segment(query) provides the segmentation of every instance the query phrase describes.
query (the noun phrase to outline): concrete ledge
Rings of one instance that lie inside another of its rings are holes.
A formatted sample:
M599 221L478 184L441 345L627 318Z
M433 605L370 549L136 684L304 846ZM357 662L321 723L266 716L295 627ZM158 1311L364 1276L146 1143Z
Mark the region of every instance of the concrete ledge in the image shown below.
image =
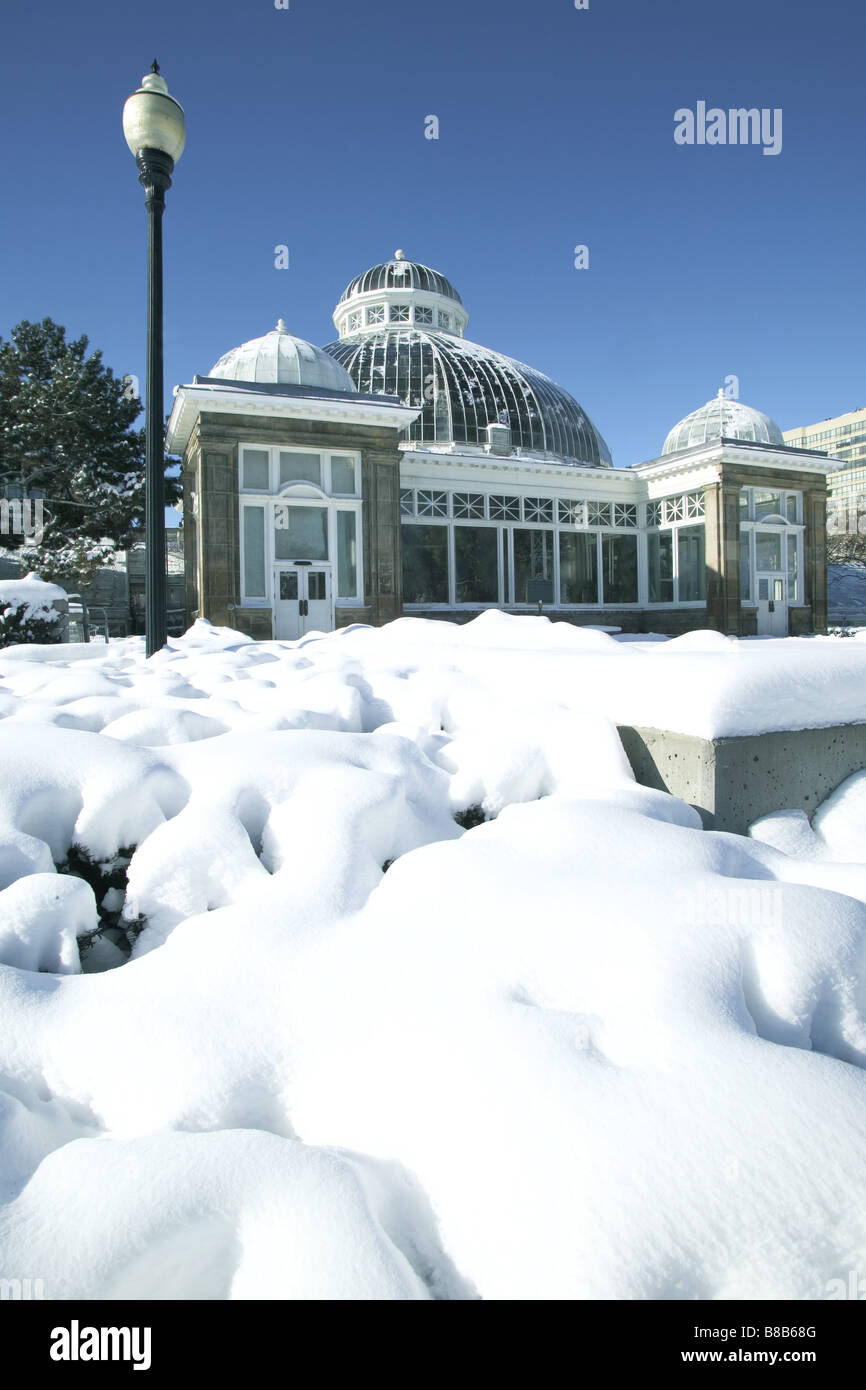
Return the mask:
M706 828L744 834L752 822L770 812L789 808L804 810L808 815L851 774L866 768L866 723L768 733L758 735L709 739L646 727L619 726L618 731L638 783L664 790L693 805L699 812Z

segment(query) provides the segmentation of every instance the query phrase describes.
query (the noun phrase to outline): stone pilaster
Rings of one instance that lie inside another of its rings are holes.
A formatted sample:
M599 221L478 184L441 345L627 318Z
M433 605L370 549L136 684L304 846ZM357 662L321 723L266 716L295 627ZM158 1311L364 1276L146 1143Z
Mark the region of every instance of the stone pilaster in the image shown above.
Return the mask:
M395 451L364 448L362 452L363 529L365 564L365 604L370 610L370 622L374 625L381 625L402 615L402 564L399 492L399 457Z
M741 630L739 586L739 487L722 480L704 487L707 582L707 626L729 635L739 635Z
M805 525L804 548L804 593L806 602L811 604L813 632L826 633L827 619L827 571L826 520L827 492L826 481L822 479L820 485L812 487L804 493L804 521Z

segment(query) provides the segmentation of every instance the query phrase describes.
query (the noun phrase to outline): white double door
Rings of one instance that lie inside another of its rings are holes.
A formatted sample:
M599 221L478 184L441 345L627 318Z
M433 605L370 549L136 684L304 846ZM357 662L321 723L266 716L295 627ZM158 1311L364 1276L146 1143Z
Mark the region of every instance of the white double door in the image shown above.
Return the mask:
M280 565L274 573L274 630L276 639L295 640L310 631L331 632L334 626L331 565L319 563Z
M788 607L785 577L776 571L756 574L758 618L757 627L759 636L769 636L786 637L788 633Z

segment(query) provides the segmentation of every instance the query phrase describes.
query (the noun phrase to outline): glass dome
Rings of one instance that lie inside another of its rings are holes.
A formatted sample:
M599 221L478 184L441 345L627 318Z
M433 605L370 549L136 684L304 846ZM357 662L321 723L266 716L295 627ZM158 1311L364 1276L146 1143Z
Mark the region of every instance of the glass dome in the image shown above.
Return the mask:
M779 427L771 418L761 412L727 396L720 390L718 396L680 421L668 434L663 447L662 456L720 440L723 437L765 444L784 446L785 442Z
M500 424L510 427L512 448L555 456L559 461L612 467L611 451L575 398L543 373L462 337L469 318L456 289L443 275L396 252L393 260L366 271L350 282L333 315L341 338L323 349L347 370L361 393L394 395L423 413L407 432L410 441L487 445L489 425Z
M487 425L499 423L510 427L513 447L556 455L563 460L608 467L613 464L607 444L577 401L549 377L521 363L462 338L418 330L392 330L336 341L324 349L346 368L361 393L397 395L404 403L422 408L421 416L408 430L408 438L421 442L487 443Z

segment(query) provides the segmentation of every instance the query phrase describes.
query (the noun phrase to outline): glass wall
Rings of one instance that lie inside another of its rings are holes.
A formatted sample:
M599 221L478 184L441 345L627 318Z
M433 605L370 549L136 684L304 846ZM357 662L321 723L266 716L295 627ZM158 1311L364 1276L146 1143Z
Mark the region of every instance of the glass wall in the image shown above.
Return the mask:
M538 600L556 607L632 606L647 601L652 604L702 603L707 599L703 492L675 495L644 504L586 498L478 491L448 491L446 487L420 486L400 490L405 557L404 602L408 605L468 606L500 603L534 608ZM646 521L648 578L645 594L642 577L643 545L639 531Z

